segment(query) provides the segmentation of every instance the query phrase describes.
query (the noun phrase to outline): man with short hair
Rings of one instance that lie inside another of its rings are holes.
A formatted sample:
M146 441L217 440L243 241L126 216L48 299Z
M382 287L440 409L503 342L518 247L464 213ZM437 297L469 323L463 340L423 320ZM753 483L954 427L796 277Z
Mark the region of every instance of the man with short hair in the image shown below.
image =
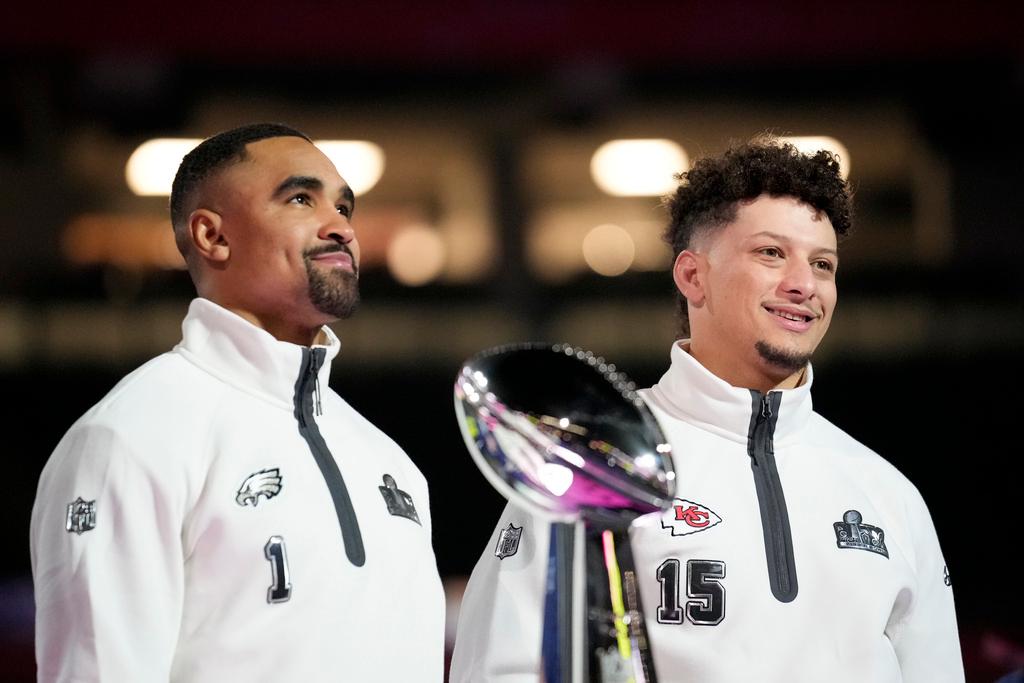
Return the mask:
M442 681L444 600L431 543L431 521L426 480L405 453L326 385L340 343L326 323L351 316L358 301L359 248L352 225L353 193L328 158L301 132L276 124L255 124L222 133L204 141L182 160L171 195L172 224L198 293L183 323L183 339L174 349L137 368L69 429L43 470L32 516L31 548L37 610L36 643L39 681L385 681Z
M721 157L701 160L687 173L668 204L672 220L665 236L675 255L673 274L684 316L684 338L672 346L670 368L656 385L642 393L673 447L678 486L672 510L640 518L630 530L640 592L658 679L663 682L788 681L862 683L866 681L960 681L964 679L950 582L931 518L917 489L890 464L811 410L811 356L829 327L837 298L838 238L851 227L851 196L834 157L823 151L810 157L768 138L731 149ZM509 504L469 581L461 611L451 681L538 681L542 614L549 531L545 522ZM500 532L509 525L523 527L515 553L494 551Z

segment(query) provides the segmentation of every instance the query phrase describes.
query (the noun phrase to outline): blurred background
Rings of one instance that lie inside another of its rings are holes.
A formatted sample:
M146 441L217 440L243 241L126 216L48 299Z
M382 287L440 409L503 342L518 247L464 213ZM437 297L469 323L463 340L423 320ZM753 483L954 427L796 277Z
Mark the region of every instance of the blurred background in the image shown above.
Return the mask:
M660 198L691 161L766 131L840 151L856 193L856 232L841 246L840 301L831 332L816 358L815 405L821 413L885 456L916 483L931 509L953 578L968 681L989 681L1024 665L1024 596L1015 521L1022 502L1016 397L1022 376L1024 220L1024 60L1022 12L1017 3L891 2L834 3L498 1L451 0L447 4L195 1L154 8L113 0L101 8L85 4L22 6L0 21L0 371L8 549L0 576L0 681L33 681L32 608L27 529L38 473L65 429L125 373L175 344L193 289L174 248L158 171L173 173L182 152L141 145L157 138L197 139L253 120L283 121L335 146L340 171L360 192L354 221L363 249L362 308L354 319L334 326L344 343L331 384L406 449L431 482L436 554L451 600L451 633L464 580L485 546L503 503L471 463L454 420L450 387L462 360L483 348L517 340L569 341L603 355L646 386L663 374L676 327L670 253L659 238L665 220Z

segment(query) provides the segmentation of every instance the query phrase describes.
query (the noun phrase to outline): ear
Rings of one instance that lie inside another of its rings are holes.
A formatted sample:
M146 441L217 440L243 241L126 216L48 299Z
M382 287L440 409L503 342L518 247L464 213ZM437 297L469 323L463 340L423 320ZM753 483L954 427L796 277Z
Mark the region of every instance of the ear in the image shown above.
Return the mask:
M704 269L706 265L706 260L702 255L689 250L683 250L677 257L673 267L673 276L677 289L691 305L698 306L703 304L706 294L704 288Z
M222 230L222 218L219 213L205 208L199 208L192 212L189 218L188 227L189 235L195 252L206 261L218 265L226 263L230 255L230 248L227 240Z

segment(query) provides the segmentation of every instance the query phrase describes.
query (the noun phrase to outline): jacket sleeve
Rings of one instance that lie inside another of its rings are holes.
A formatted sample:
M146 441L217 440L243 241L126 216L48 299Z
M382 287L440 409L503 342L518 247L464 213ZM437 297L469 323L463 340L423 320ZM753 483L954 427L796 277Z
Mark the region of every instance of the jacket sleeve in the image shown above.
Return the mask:
M932 520L920 495L914 490L912 499L911 522L915 535L916 590L908 597L904 610L889 621L886 632L894 646L905 683L946 682L961 682L965 680L951 582Z
M32 513L30 539L36 607L36 651L39 683L102 681L168 681L181 619L184 579L181 532L181 506L171 492L176 486L135 456L111 428L78 425L63 438L42 473ZM75 516L74 501L93 502L94 521Z
M540 679L540 659L542 636L543 609L549 540L549 523L510 504L505 509L469 580L461 605L450 675L451 683L537 683ZM512 541L519 526L522 530L516 547ZM499 557L498 542L502 542L503 557Z

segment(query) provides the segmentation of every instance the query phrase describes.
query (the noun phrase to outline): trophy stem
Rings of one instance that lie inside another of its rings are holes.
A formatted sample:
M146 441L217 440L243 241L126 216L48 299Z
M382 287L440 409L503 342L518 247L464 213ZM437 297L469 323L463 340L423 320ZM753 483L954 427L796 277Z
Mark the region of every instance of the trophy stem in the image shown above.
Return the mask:
M598 524L587 523L586 535L587 604L588 608L587 650L590 676L591 681L606 683L657 683L639 592L638 578L632 554L627 525L610 529Z
M551 523L543 625L542 656L544 679L546 683L574 683L574 651L573 647L574 623L573 597L575 592L573 578L575 559L575 523Z

